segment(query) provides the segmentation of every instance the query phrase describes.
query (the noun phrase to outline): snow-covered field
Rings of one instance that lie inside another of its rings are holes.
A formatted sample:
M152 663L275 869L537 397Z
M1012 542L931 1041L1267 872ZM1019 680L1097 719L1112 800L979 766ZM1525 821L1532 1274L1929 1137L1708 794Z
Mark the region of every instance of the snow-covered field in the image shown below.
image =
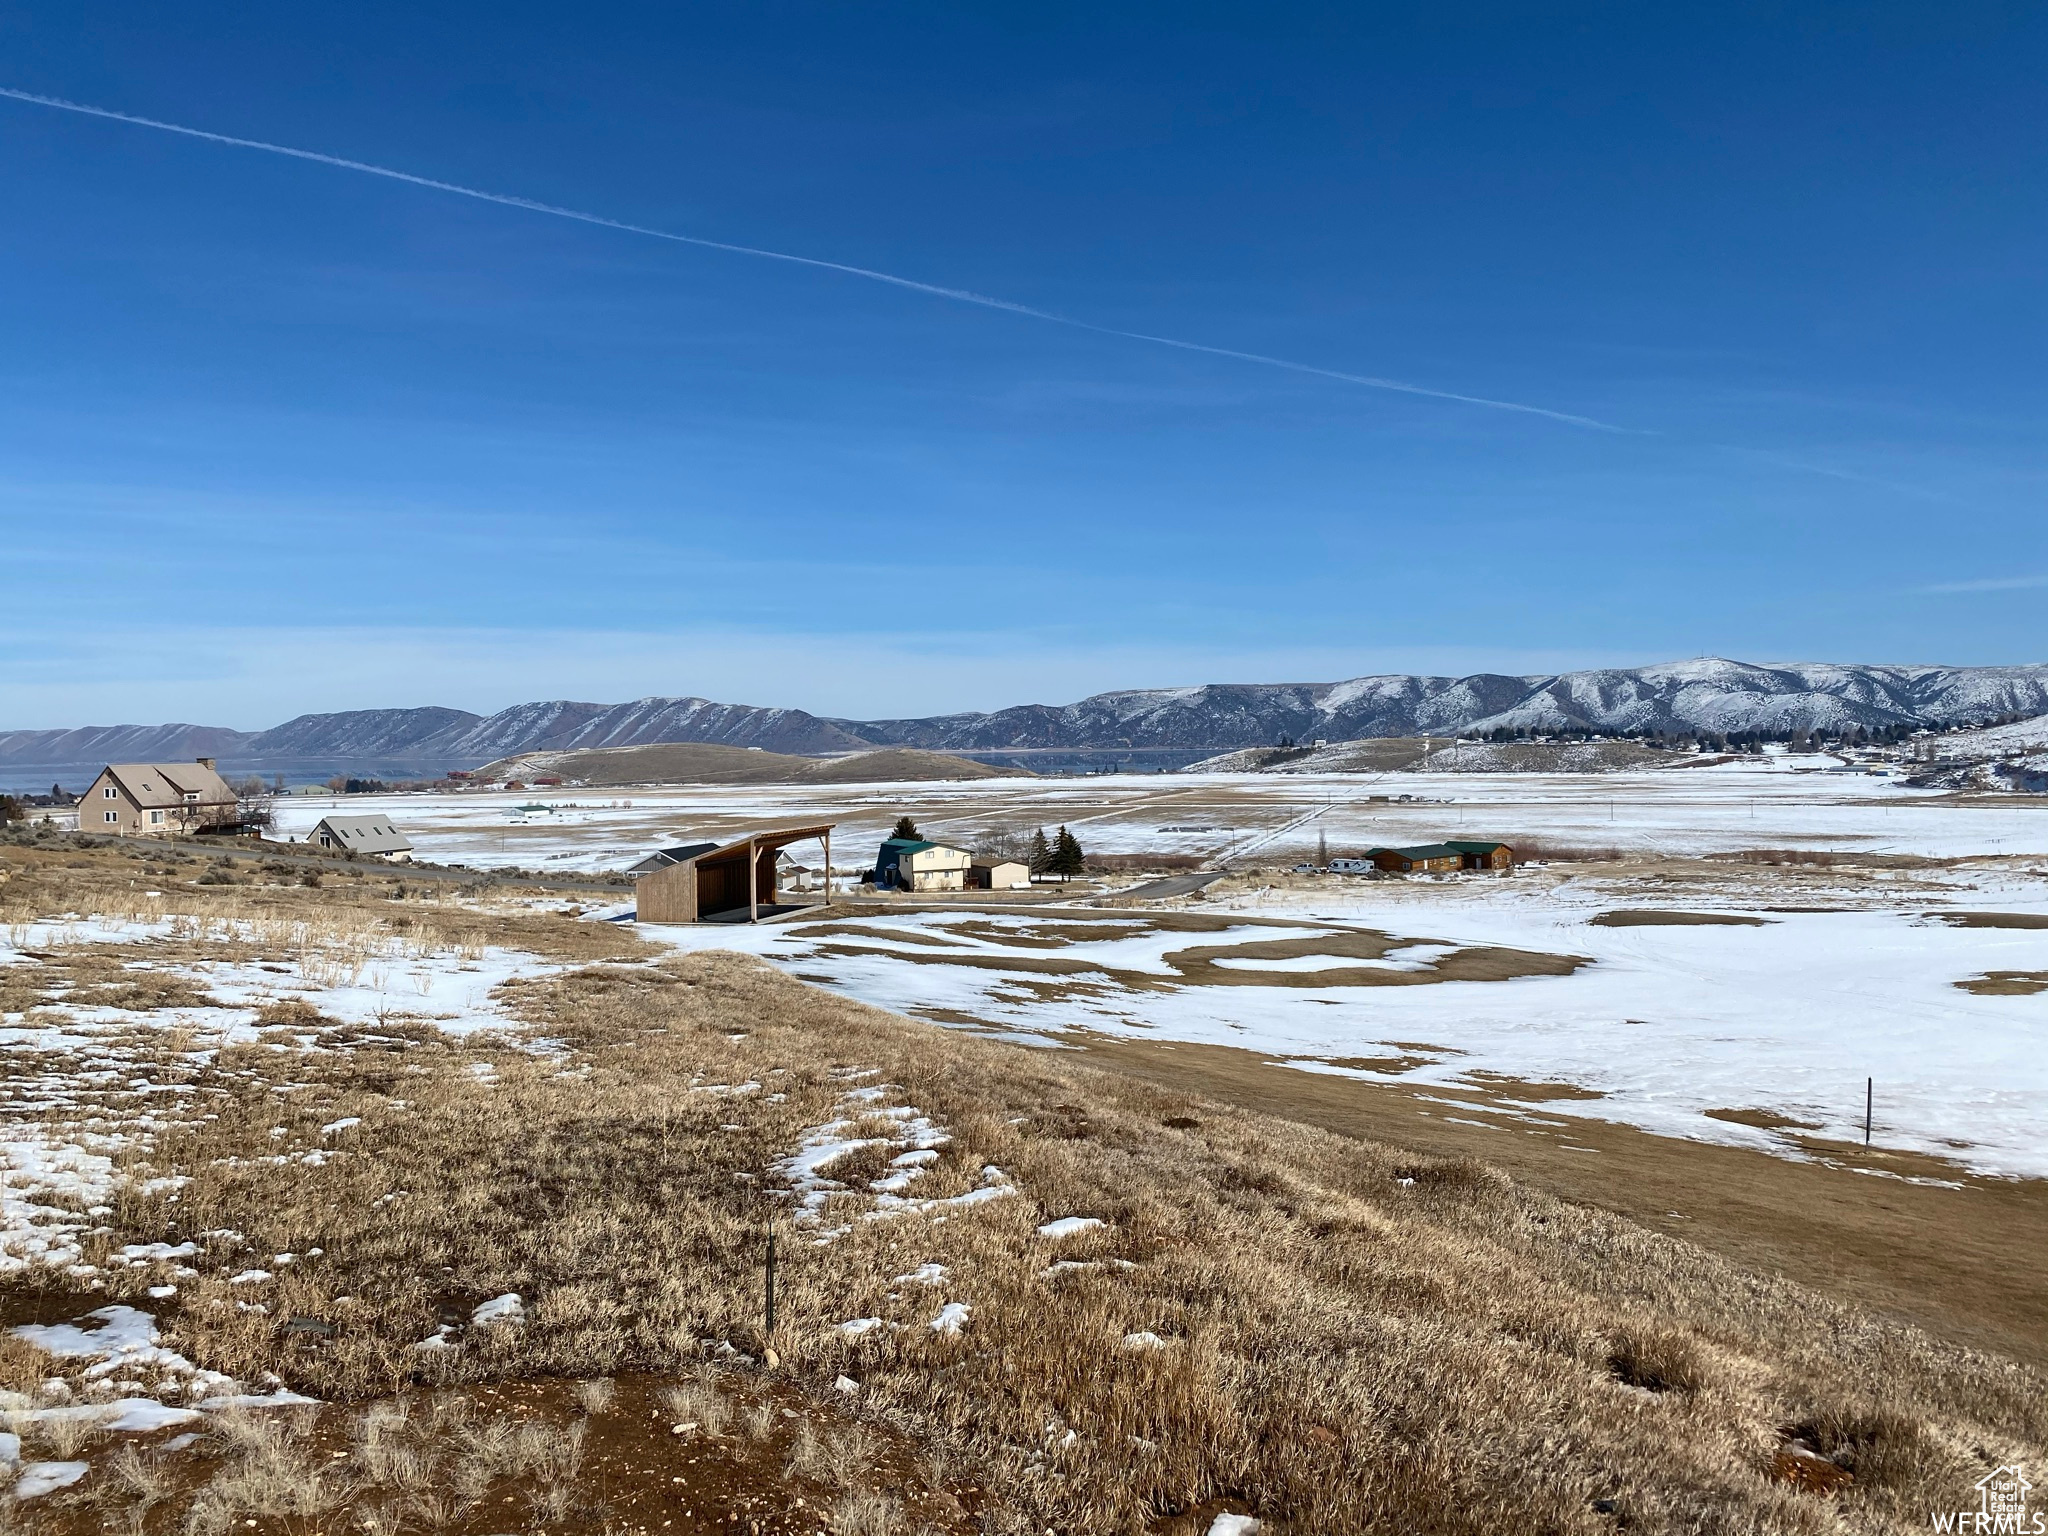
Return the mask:
M895 817L909 811L929 837L971 842L986 831L1071 825L1091 852L1184 852L1211 859L1278 858L1312 850L1321 834L1333 849L1467 837L1529 838L1645 852L1700 854L1766 848L1956 857L1995 853L2048 854L2048 802L1961 800L1842 768L1832 756L1769 756L1755 763L1601 774L1129 775L844 786L663 788L621 793L538 791L294 798L280 808L279 834L302 837L328 811L385 812L412 838L423 858L487 868L513 866L568 871L620 870L657 846L740 835L750 828L797 821L835 820L834 863L845 872L865 867ZM799 859L815 860L815 846L791 849Z
M1793 1141L1772 1131L1706 1116L1706 1110L1765 1110L1832 1140L1860 1139L1866 1077L1875 1079L1879 1144L1946 1157L1978 1172L2048 1178L2048 995L1973 995L1955 984L1994 971L2048 971L2048 930L1957 927L1935 917L1889 911L1772 914L1761 926L1595 926L1597 907L1554 894L1529 900L1504 881L1493 900L1377 902L1366 896L1292 899L1299 922L1198 934L1149 928L1141 912L1008 919L1015 937L991 936L988 921L948 912L865 917L852 924L643 930L679 947L744 948L849 995L902 1012L1054 1040L1070 1030L1248 1047L1306 1068L1395 1083L1487 1088L1487 1075L1572 1084L1597 1094L1497 1113L1610 1119L1662 1133L1795 1152ZM1478 946L1580 956L1593 962L1566 976L1326 985L1323 972L1426 969L1450 949ZM1338 955L1221 959L1234 984L1218 987L1179 974L1168 957L1192 948L1345 937L1361 927L1392 934L1402 943L1378 963ZM1064 976L1032 968L1050 955L1082 965ZM1101 931L1048 949L1044 932ZM1269 898L1254 910L1279 919L1284 906Z
M1162 957L1195 944L1245 941L1109 926L1110 938L1007 945L988 933L961 935L947 915L865 919L871 933L819 941L798 929L647 930L677 945L751 948L804 976L884 1006L1043 1038L1076 1028L1248 1046L1320 1071L1330 1059L1424 1057L1395 1075L1406 1084L1474 1084L1474 1072L1571 1083L1602 1096L1545 1103L1541 1115L1606 1117L1669 1134L1795 1150L1792 1135L1708 1117L1705 1110L1764 1110L1827 1137L1860 1139L1865 1078L1875 1078L1878 1138L1988 1172L2048 1178L2048 993L1979 996L1956 985L1993 971L2048 972L2048 932L1954 926L1929 914L1960 908L2048 914L2048 802L1947 796L1842 768L1835 757L1772 755L1753 763L1593 775L1149 775L796 789L667 789L621 797L479 794L350 801L350 809L387 809L431 858L614 870L652 847L796 819L836 818L835 864L856 871L897 814L912 813L927 836L971 842L986 831L1069 824L1092 852L1184 852L1246 868L1284 866L1311 852L1479 836L1683 859L1763 850L1957 861L1938 868L1806 870L1793 890L1768 866L1716 865L1726 876L1689 890L1643 875L1375 883L1326 878L1312 889L1217 892L1199 910L1307 920L1311 932L1380 929L1409 942L1373 966L1423 968L1450 946L1500 946L1590 959L1572 975L1398 986L1318 985L1318 973L1360 961L1311 953L1217 963L1237 984L1181 978ZM1759 926L1595 927L1598 912L1640 906L1753 912ZM1085 963L1086 975L1054 975L1001 961L1049 954ZM947 948L888 939L891 930L954 941ZM308 826L324 805L291 807Z

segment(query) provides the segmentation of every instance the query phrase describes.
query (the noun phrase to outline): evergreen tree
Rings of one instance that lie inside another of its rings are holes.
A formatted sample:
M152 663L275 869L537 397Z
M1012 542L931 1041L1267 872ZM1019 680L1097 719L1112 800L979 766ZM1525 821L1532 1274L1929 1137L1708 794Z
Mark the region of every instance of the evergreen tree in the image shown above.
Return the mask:
M891 838L915 841L921 839L921 834L912 818L906 814L899 818L890 834Z
M1084 871L1084 853L1077 839L1063 824L1058 831L1052 847L1052 872L1063 878L1069 878L1081 875Z
M1043 831L1041 827L1033 832L1027 859L1031 874L1038 875L1052 873L1053 851Z

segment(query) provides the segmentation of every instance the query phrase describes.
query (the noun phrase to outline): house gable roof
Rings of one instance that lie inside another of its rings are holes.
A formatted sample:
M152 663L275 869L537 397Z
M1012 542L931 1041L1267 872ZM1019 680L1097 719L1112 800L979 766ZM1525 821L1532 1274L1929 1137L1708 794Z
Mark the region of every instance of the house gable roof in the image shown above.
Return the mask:
M652 852L628 867L628 873L638 874L647 873L689 861L720 846L712 841L691 844L677 845Z
M145 809L173 808L193 803L204 805L235 804L238 798L216 771L196 763L144 763L108 764L102 774L112 777L133 802Z
M412 850L412 844L395 827L385 814L373 814L324 817L307 836L310 842L324 828L345 851L369 853L405 852Z

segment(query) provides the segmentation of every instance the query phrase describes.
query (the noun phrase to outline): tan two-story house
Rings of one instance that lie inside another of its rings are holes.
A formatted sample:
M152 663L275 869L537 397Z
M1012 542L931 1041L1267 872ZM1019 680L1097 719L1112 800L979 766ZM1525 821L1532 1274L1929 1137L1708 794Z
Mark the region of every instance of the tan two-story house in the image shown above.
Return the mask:
M129 835L180 835L236 820L238 799L216 770L214 758L201 758L192 763L108 765L78 803L79 831Z

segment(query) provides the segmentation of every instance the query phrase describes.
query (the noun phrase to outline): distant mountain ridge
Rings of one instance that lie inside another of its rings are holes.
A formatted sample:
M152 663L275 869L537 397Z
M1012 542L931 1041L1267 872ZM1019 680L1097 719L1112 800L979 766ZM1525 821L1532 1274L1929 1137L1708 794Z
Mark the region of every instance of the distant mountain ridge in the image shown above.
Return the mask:
M1480 674L1459 678L1387 674L1324 684L1228 685L1106 693L1064 706L1022 706L990 713L907 720L833 722L877 741L946 751L1073 747L1236 747L1269 743L1283 735L1299 740L1410 736L1521 727L1533 732L1583 729L1603 733L1784 730L1901 724L1938 727L2048 712L2048 665L1963 668L1799 664L1764 666L1708 658L1643 667L1533 676Z
M1328 683L1219 685L1110 692L1065 705L1023 705L991 712L873 721L823 718L795 709L725 704L697 697L651 697L613 705L557 700L519 704L486 717L441 706L306 715L259 733L183 724L0 732L0 766L19 778L28 768L216 756L233 772L306 771L439 772L533 751L706 742L810 756L891 747L983 754L1063 750L1174 749L1220 751L1275 742L1485 732L1504 725L1540 732L1580 729L1606 734L1979 724L2010 715L2048 715L2048 664L1984 667L1884 666L1802 663L1766 666L1706 658L1651 666L1526 676L1479 674L1458 678L1397 674Z

